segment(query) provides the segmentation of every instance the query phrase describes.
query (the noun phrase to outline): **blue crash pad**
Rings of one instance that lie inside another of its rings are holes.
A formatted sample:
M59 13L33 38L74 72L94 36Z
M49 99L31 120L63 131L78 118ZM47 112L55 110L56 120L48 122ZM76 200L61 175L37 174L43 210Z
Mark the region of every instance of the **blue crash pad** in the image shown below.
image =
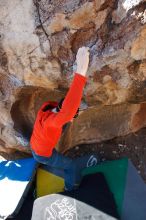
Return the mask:
M22 204L25 196L26 195L30 185L31 181L33 178L37 165L36 161L32 158L28 158L24 159L21 159L12 161L8 160L4 161L0 161L0 219L6 219L6 217L15 215L18 211Z

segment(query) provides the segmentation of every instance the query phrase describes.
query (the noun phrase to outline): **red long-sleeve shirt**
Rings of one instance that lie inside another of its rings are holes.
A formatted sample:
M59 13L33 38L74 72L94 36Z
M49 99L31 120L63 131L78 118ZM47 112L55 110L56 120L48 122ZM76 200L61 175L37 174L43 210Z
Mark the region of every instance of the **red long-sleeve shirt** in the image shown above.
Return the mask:
M34 126L33 131L30 142L32 150L38 155L47 157L51 156L53 148L55 147L60 138L62 131L62 129L63 125L70 121L75 115L80 104L84 87L86 82L87 78L77 73L75 73L75 75L69 90L63 102L62 107L60 111L56 113L52 112L51 110L43 111L44 107L49 104L53 107L57 107L58 103L56 102L45 102L41 107L37 114L36 120Z

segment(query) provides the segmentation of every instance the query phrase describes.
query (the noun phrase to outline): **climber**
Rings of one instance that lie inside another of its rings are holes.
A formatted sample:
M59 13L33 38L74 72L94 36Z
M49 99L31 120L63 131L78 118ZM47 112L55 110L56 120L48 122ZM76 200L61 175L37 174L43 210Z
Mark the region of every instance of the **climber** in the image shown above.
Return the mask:
M65 126L70 122L76 117L78 116L83 90L87 80L87 72L89 61L89 48L83 47L78 50L76 57L77 68L72 83L68 92L65 98L58 103L53 101L49 101L44 103L38 112L32 133L30 142L33 156L40 163L48 165L55 168L64 169L65 181L65 187L69 190L73 188L75 184L75 172L76 174L75 160L72 159L63 155L56 150L55 147L60 138ZM82 166L82 168L86 166L89 161L92 154L85 156L84 163ZM94 162L98 160L97 154L94 154Z

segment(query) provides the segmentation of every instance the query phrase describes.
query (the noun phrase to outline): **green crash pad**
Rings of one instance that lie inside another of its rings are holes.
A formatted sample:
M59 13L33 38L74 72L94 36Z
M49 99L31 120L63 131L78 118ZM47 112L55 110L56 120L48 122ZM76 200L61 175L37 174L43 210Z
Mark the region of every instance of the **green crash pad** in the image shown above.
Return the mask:
M124 196L125 187L126 183L126 178L128 163L128 158L122 158L124 159L117 160L107 161L100 164L96 166L87 168L82 171L82 174L83 176L91 173L102 172L104 175L111 191L113 193L119 214L121 215Z

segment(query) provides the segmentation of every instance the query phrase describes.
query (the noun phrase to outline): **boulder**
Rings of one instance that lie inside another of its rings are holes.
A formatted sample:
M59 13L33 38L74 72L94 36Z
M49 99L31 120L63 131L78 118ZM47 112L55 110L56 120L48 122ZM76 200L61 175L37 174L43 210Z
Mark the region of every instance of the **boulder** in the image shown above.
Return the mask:
M15 0L11 1L5 0L1 0L0 5L0 110L0 151L9 153L12 150L17 150L25 152L30 152L27 136L30 136L38 109L44 101L51 100L59 101L67 92L73 78L73 74L76 70L76 54L79 47L86 46L90 47L90 60L88 72L88 80L84 92L83 98L87 103L89 108L76 119L69 128L65 137L61 139L58 145L63 141L64 147L59 147L60 151L64 152L68 149L76 145L86 143L100 142L114 137L126 135L131 132L135 132L146 125L145 109L146 97L146 10L146 2L143 0L134 1L122 0L97 0L93 1L85 0L81 1L77 0L50 1L40 0Z

